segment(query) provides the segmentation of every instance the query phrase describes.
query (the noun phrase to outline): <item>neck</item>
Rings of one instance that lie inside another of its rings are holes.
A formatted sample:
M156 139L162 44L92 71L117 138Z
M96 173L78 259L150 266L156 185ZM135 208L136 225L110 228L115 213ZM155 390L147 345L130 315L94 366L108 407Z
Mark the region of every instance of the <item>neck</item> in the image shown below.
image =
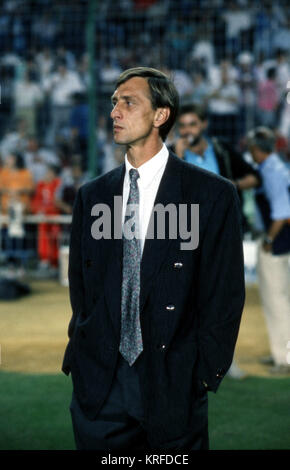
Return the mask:
M264 154L260 155L260 162L258 163L263 163L271 154L272 153L266 153L268 154Z
M139 167L146 162L156 155L161 149L163 145L162 139L160 137L157 141L145 144L146 145L138 144L134 145L134 144L127 146L127 157L130 164L135 168Z

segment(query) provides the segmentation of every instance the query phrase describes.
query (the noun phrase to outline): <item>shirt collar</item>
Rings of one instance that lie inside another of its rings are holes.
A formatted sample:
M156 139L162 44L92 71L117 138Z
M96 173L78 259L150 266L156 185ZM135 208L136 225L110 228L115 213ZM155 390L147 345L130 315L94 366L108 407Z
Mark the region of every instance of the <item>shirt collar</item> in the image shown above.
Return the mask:
M207 144L208 144L203 156L200 155L191 150L187 149L186 152L187 152L195 157L206 158L206 157L209 153L213 151L213 146L211 142L208 138L206 138Z
M168 159L169 153L167 148L164 142L161 150L154 156L147 161L138 168L138 170L140 177L138 180L138 185L142 186L142 188L147 188L153 180L157 174L166 164ZM125 156L126 173L125 178L129 183L129 170L134 168L130 163L127 158L127 153Z
M273 156L275 159L276 154L274 153L270 153L272 154L269 154L267 158L262 162L258 165L259 170L261 170L265 168L270 164L273 159Z

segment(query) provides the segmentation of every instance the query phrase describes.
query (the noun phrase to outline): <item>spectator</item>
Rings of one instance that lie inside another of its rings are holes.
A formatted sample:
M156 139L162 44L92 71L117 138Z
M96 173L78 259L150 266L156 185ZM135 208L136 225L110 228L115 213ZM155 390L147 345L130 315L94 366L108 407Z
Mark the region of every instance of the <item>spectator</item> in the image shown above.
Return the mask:
M70 169L70 174L66 173L66 176L55 192L55 204L63 214L69 215L72 214L73 205L78 190L80 186L89 180L88 175L83 173L81 161L75 161L72 165ZM67 244L69 243L70 225L65 224L62 228L61 239L62 237L62 243Z
M44 147L40 147L39 141L35 135L29 135L27 141L26 149L24 153L25 162L27 167L31 172L33 176L34 182L37 183L44 179L47 168L47 164L59 165L59 160L57 156L53 151L49 149Z
M48 77L44 81L44 88L50 97L51 101L51 113L52 119L51 126L47 138L47 143L54 146L56 138L64 127L68 127L70 114L72 107L72 95L76 92L82 92L84 88L77 73L73 71L69 71L66 66L66 61L62 58L58 63L56 72Z
M282 50L286 47L285 46L289 44L290 38L290 15L288 10L283 16L283 22L284 24L279 25L276 30L273 38L272 39L273 43L273 47L274 49L275 47L276 51L277 62L283 64L287 58L287 56L286 51ZM283 57L283 55L286 56L286 57Z
M119 67L114 64L112 64L109 58L110 57L107 57L100 71L100 77L105 89L111 92L114 84L121 71Z
M47 165L47 170L45 176L45 178L37 183L35 194L31 205L33 214L56 215L61 212L55 203L55 193L61 182L61 180L58 176L59 168L53 165ZM58 243L60 231L60 227L59 224L44 222L38 224L38 254L40 262L40 270L46 272L57 268L58 264Z
M80 79L81 82L84 88L87 89L89 88L91 82L89 81L91 80L89 68L89 57L87 53L83 53L80 58L77 64L77 68Z
M181 99L182 99L194 92L193 84L192 80L188 73L184 70L180 69L178 70L174 70L171 75L173 76L173 80L179 95Z
M88 181L88 175L83 172L82 168L81 163L76 161L72 165L70 169L70 174L66 173L66 177L64 181L60 184L55 193L55 204L60 210L64 214L72 214L72 210L75 198L77 191L81 185Z
M87 161L87 145L89 134L89 109L86 94L78 92L73 94L73 98L74 104L71 111L69 123L73 145L74 152L81 154L83 159L82 162L82 167L85 172L88 168Z
M254 159L258 165L262 180L262 187L257 191L256 198L258 207L264 224L265 234L259 243L258 254L258 272L260 293L270 340L271 355L268 362L273 364L270 374L290 373L290 366L287 362L287 346L290 336L289 314L290 310L290 271L289 267L290 245L290 176L289 171L280 158L274 151L275 141L275 135L269 128L259 127L248 133L248 145Z
M284 95L285 89L290 76L290 70L288 56L288 51L281 49L277 49L276 54L276 61L275 65L276 69L276 81L279 93L279 98Z
M262 53L266 56L271 56L273 47L273 39L275 28L275 19L272 14L271 7L270 3L263 2L258 6L256 6L256 10L253 22L254 28L254 48L255 54Z
M3 163L7 157L10 153L17 152L23 152L27 144L27 133L26 124L25 120L21 119L16 119L10 126L7 131L4 135L1 141L0 146L0 152L3 158Z
M70 51L63 45L59 45L57 48L56 53L56 61L58 62L62 60L65 62L67 69L71 70L75 70L76 68L76 60L74 54Z
M229 179L235 184L241 198L241 191L258 186L260 181L259 176L253 167L244 160L241 155L237 152L225 142L220 139L214 137L204 136L208 126L207 112L205 108L196 104L181 106L178 117L177 122L179 133L179 137L173 149L179 157L191 163L213 172ZM248 228L244 218L244 231Z
M283 137L287 139L290 145L290 96L289 94L289 99L286 95L284 105L282 109L280 125L279 130ZM290 92L290 88L289 86L289 90Z
M40 48L40 50L36 55L35 59L39 72L41 84L45 79L45 78L51 74L53 70L54 60L54 59L51 48L45 47L44 48Z
M17 201L21 203L23 207L23 212L29 212L31 197L34 187L32 174L29 170L25 168L24 161L22 154L15 152L7 156L3 166L0 170L0 183L1 205L1 212L7 215L10 205Z
M208 83L205 69L201 68L196 68L192 74L193 86L193 92L188 95L184 95L184 102L193 102L198 104L205 105L210 91L210 88Z
M0 64L1 87L0 91L1 91L0 119L0 139L5 134L7 127L12 116L13 109L14 93L13 86L15 75L15 66L8 64L3 64L3 58Z
M240 51L241 45L241 33L250 29L252 21L251 13L249 9L243 8L239 4L239 2L235 2L231 1L222 16L226 24L227 48L227 53L232 54L236 54Z
M182 71L183 66L184 62L184 54L189 54L194 38L195 26L193 22L189 23L181 13L177 15L171 16L168 22L166 30L166 42L169 54L168 61L170 68L175 70Z
M22 222L22 218L24 214L30 211L30 206L31 198L34 187L32 176L29 171L25 168L23 156L19 153L14 152L7 156L4 165L0 170L0 209L3 214L9 215L9 219L8 223L3 225L1 229L1 248L6 257L8 262L16 265L23 261L27 254L26 250L29 242L25 227Z
M15 108L15 116L26 121L26 126L27 132L31 134L35 134L36 130L36 125L37 107L41 102L43 98L43 94L41 89L39 85L35 82L35 76L33 72L27 69L24 79L17 82L15 88L14 102Z
M238 57L237 84L239 85L241 93L241 103L240 128L240 135L244 136L247 131L254 126L255 122L256 89L256 84L257 80L256 71L254 67L254 57L249 52L243 51Z
M194 62L197 61L201 64L204 64L207 73L209 67L214 64L214 59L215 55L213 42L210 37L210 31L205 31L201 29L196 41L191 52L191 56Z
M276 112L279 100L278 88L276 82L276 69L271 67L266 74L267 77L265 81L263 81L258 84L257 95L257 124L269 127L274 128L276 124Z
M240 90L236 83L230 77L230 65L228 61L223 61L220 68L221 72L220 85L215 84L208 98L208 104L210 115L210 133L223 138L228 141L231 145L235 146L238 139L238 123L240 107Z
M32 29L33 41L36 46L45 47L51 47L55 46L56 37L59 27L55 18L53 18L51 12L46 12L41 16L36 16L33 24L32 25Z

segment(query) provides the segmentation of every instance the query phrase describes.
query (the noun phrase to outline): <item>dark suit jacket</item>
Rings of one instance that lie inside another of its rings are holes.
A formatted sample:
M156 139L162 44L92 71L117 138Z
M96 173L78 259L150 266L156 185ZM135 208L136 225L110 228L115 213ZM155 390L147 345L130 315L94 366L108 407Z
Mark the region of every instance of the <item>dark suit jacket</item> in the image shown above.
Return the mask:
M146 239L141 264L140 315L144 349L137 361L142 393L144 402L148 432L158 442L170 441L182 435L192 426L191 418L196 396L204 388L203 381L208 384L208 390L216 391L232 360L244 303L244 276L239 204L236 189L229 181L185 162L170 153L154 204L199 204L199 244L196 250L180 250L181 239ZM120 336L122 261L122 239L105 239L95 240L91 234L91 226L96 217L91 217L91 209L97 203L105 203L113 209L114 196L122 194L125 164L80 187L74 206L70 246L69 269L70 296L73 314L69 327L69 340L63 363L63 371L67 374L71 371L75 395L84 413L92 420L96 416L106 397L113 379L118 353ZM112 228L121 223L121 213L112 222Z

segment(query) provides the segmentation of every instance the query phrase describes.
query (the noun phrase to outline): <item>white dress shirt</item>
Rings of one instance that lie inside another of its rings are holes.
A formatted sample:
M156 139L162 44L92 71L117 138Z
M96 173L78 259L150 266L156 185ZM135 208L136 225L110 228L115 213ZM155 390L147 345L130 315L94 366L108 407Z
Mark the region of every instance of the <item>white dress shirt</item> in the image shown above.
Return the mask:
M167 148L164 143L161 150L153 157L137 168L140 176L137 181L139 192L139 224L140 234L141 254L143 251L146 234L151 214L158 189L168 159L169 153ZM126 169L123 186L123 205L122 216L123 224L130 188L130 183L129 170L134 168L129 162L125 154L125 163Z

